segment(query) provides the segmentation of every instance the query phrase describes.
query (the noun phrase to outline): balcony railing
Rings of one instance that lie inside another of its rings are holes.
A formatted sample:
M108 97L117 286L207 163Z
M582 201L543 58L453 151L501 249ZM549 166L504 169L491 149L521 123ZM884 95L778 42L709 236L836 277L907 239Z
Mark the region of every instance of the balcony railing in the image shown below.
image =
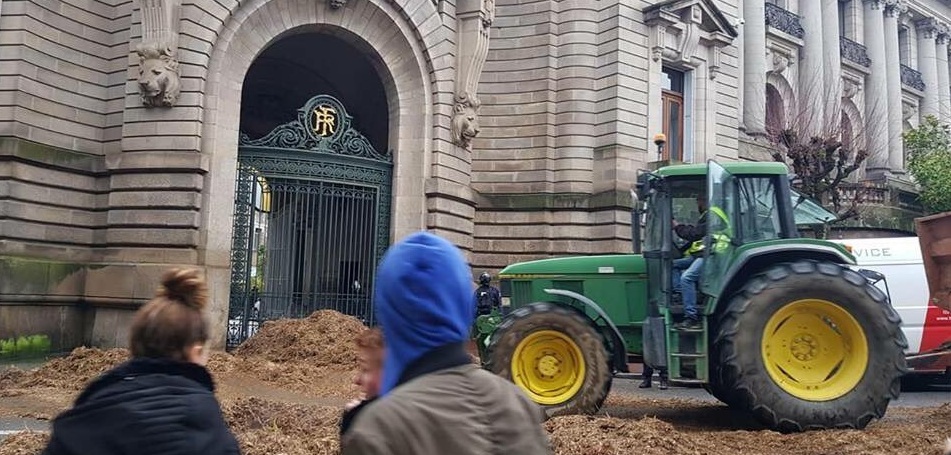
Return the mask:
M839 188L840 198L844 201L859 200L862 205L874 205L887 206L919 212L924 210L916 194L899 187L883 183L867 182L859 183L843 183Z
M771 3L765 3L765 18L767 26L772 27L785 33L800 39L804 39L804 30L800 21L800 16Z
M870 67L871 61L867 53L867 50L865 46L849 39L844 37L840 37L840 53L842 58L867 68Z
M921 73L903 64L900 65L901 80L902 84L916 89L921 91L925 91L925 84L923 81Z

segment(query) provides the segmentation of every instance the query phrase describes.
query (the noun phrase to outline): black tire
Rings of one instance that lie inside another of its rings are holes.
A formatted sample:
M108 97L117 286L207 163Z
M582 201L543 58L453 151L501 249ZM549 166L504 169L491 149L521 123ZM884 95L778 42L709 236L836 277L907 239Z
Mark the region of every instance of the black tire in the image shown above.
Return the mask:
M872 420L883 416L891 399L897 398L900 392L901 377L906 370L904 351L907 341L900 327L901 319L888 302L886 296L859 274L840 264L804 260L773 266L751 279L731 300L722 315L714 343L715 361L719 370L718 389L727 390L724 401L736 408L752 412L757 419L770 428L783 432L792 432L831 428L863 428ZM770 318L788 304L803 299L820 299L846 311L864 332L868 350L865 372L854 387L839 396L823 401L809 401L796 397L779 386L768 373L761 349L764 330Z
M559 415L593 413L600 409L610 390L612 379L612 373L608 361L609 357L602 337L596 330L591 321L575 310L550 303L536 303L516 309L499 326L492 337L488 348L489 356L487 367L490 371L511 381L513 380L512 359L520 342L535 331L548 330L560 332L572 340L580 350L584 361L585 373L581 387L574 395L557 404L549 404L539 403L548 417ZM533 395L523 388L528 397Z
M714 397L731 408L737 408L737 400L735 392L730 386L726 385L722 376L723 371L719 362L715 361L710 365L708 383L702 387ZM722 318L717 318L712 320L712 325L710 329L710 335L709 346L711 347L710 358L715 360L720 358L717 348L716 335L722 323Z
M732 408L737 408L737 399L734 390L724 385L723 381L720 377L722 370L716 365L710 367L710 376L708 382L703 387L707 392L721 402ZM712 358L717 358L715 353Z

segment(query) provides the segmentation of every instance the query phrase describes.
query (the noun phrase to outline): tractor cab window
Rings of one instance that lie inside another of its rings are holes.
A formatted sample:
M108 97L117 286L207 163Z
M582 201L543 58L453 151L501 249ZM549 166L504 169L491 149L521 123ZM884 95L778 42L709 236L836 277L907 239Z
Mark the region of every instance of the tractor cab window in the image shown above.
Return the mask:
M752 177L738 176L737 181L737 196L739 200L736 206L739 210L737 218L736 241L746 243L783 238L782 219L778 205L777 190L774 176L760 176Z

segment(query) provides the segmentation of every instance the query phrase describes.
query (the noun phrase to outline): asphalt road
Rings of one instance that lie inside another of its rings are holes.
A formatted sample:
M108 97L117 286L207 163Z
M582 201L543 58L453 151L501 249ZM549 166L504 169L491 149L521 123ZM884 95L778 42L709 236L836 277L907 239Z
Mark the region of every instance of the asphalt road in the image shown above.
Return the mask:
M691 388L675 387L662 391L658 389L655 380L654 387L647 389L639 389L640 379L635 375L624 375L624 377L616 377L612 385L612 392L629 395L656 398L685 398L694 399L716 403L716 399L702 388ZM898 400L892 401L890 406L911 407L929 407L951 402L951 384L943 384L941 385L932 385L922 390L903 391Z

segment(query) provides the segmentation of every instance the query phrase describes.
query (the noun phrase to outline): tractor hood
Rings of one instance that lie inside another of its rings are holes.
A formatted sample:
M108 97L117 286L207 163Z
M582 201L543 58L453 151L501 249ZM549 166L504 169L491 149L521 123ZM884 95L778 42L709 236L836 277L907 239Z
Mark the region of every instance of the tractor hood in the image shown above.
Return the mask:
M570 275L629 274L643 274L646 270L644 256L628 254L620 255L581 256L552 258L513 264L506 267L499 274L499 279L552 277Z

